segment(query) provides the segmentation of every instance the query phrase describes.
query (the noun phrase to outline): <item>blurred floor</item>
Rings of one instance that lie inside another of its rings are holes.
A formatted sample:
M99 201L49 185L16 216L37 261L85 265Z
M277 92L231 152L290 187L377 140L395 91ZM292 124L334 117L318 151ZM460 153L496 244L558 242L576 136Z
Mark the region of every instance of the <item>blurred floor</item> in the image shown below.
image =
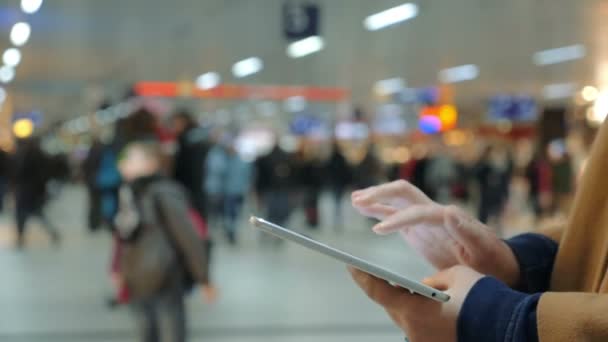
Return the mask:
M189 297L190 327L194 341L230 341L271 342L329 341L342 342L373 341L377 342L401 340L401 333L391 325L384 312L370 302L350 280L344 266L296 246L285 244L281 246L261 245L257 236L243 221L239 246L232 248L219 239L215 257L214 273L221 297L215 305L205 305L197 292ZM18 252L12 248L12 221L4 214L0 220L0 341L133 341L131 316L125 307L111 312L103 303L111 290L106 271L109 254L110 237L102 232L92 235L84 230L86 200L83 188L69 187L48 209L51 219L59 225L64 235L64 243L58 250L50 246L36 223L31 224L26 251ZM348 218L342 232L332 231L330 221L314 236L322 240L390 267L404 274L419 278L433 271L402 244L398 237L376 237L367 230L371 223L347 209L344 216ZM321 205L323 218L332 218L332 200L323 198ZM292 218L290 227L303 228L303 214L297 213Z

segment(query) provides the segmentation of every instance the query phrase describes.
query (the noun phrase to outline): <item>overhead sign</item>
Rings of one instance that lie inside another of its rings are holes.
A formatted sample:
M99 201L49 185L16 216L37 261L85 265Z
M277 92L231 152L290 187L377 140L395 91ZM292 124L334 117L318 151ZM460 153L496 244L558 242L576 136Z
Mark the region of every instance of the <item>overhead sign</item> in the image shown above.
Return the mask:
M339 102L347 100L350 96L350 91L344 88L334 87L288 86L264 85L237 85L223 84L213 88L204 90L199 89L192 84L180 82L139 82L134 86L135 92L138 96L163 97L187 97L204 98L225 99L229 100L234 99L248 99L271 100L280 101L295 97L300 97L310 102Z
M317 5L309 3L305 3L293 1L287 1L283 6L283 32L287 40L297 40L313 36L319 36L320 9Z

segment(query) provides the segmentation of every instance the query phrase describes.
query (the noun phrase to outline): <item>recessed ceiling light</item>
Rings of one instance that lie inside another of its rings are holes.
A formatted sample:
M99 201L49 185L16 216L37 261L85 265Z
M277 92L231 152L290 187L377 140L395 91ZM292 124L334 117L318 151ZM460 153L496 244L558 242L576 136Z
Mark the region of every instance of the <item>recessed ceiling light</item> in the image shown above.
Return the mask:
M388 9L384 11L368 16L364 21L364 26L367 30L372 31L379 30L384 28L413 18L417 16L418 12L418 5L411 3L407 3L402 5Z

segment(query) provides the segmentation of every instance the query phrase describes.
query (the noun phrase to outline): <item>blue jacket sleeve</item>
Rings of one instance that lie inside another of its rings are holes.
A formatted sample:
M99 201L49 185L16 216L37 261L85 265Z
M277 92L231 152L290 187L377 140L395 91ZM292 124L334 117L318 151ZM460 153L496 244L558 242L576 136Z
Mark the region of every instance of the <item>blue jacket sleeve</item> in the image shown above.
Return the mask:
M466 298L458 318L458 342L472 342L476 341L493 342L538 342L536 308L541 294L528 294L513 290L495 278L489 277L484 277L475 284Z
M538 342L536 311L540 293L548 289L555 258L558 248L558 244L543 235L530 233L517 236L506 241L517 259L521 271L520 283L517 287L518 291L512 289L496 279L489 277L482 278L471 290L465 300L458 319L458 342L476 341L499 342Z
M558 250L558 244L552 240L542 235L538 234L529 233L516 236L510 239L505 241L513 252L518 262L520 269L520 283L516 288L521 291L529 293L542 292L548 289L555 258Z

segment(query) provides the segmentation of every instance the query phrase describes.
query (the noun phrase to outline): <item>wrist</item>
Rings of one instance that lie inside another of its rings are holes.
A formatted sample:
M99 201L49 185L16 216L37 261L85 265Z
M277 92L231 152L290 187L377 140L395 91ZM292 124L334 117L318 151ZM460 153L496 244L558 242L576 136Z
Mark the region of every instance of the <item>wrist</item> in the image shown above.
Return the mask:
M521 273L519 263L513 251L505 241L501 241L500 245L501 249L500 253L503 257L501 259L502 266L501 271L497 278L504 282L508 286L512 288L516 287L521 281Z
M495 278L485 276L476 283L466 296L458 317L457 327L458 341L499 341L508 340L507 336L520 336L522 329L516 327L521 326L522 318L526 316L535 304L540 295L529 295L513 290ZM511 339L520 341L523 339Z

